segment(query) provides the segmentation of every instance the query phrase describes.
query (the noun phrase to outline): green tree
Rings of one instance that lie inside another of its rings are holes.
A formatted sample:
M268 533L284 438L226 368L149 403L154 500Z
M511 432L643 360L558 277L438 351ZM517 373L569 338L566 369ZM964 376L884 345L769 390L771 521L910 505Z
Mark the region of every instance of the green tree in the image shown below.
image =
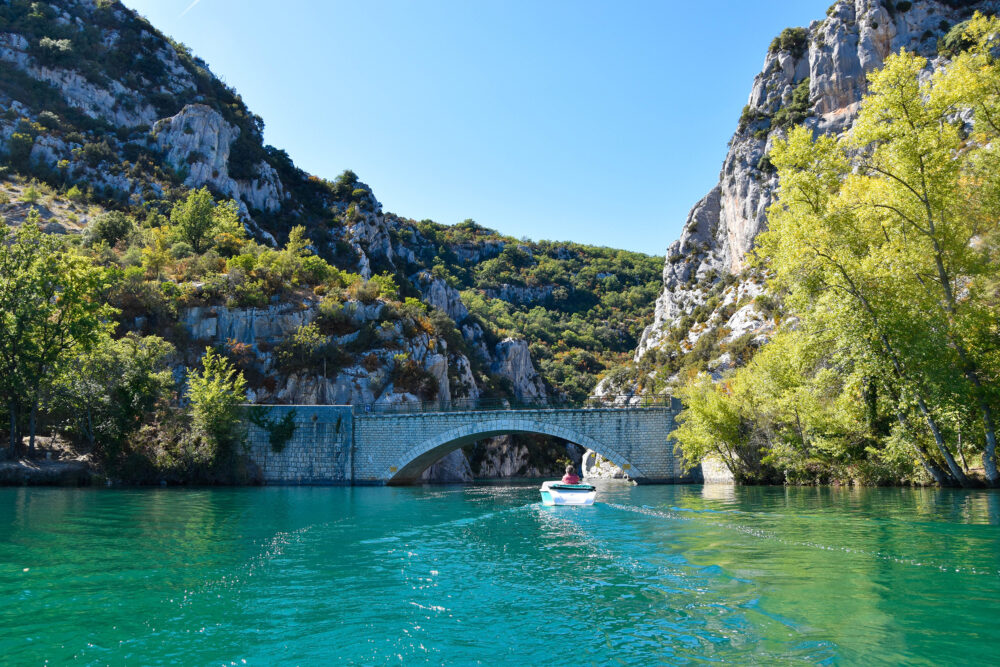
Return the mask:
M119 242L127 238L130 233L135 229L135 223L129 216L119 211L110 211L95 218L88 226L86 232L86 239L91 244L102 241L113 247Z
M232 453L234 446L242 439L241 405L245 402L247 384L245 379L228 358L208 348L201 360L202 369L189 372L187 395L190 402L193 429L213 445L216 461Z
M188 242L196 252L202 252L214 226L213 211L215 202L207 188L192 190L185 200L177 202L171 209L170 217L171 223L179 237Z
M920 373L907 364L908 357L898 334L905 329L901 309L889 306L899 299L893 282L886 282L871 251L881 241L877 229L870 226L853 202L845 201L845 183L852 168L844 147L828 136L814 141L807 129L792 129L787 142L779 142L771 153L782 180L778 199L769 212L769 232L759 237L759 253L776 273L776 283L789 290L787 301L795 313L829 312L851 341L869 346L864 350L879 362L878 375L886 385L886 392L899 397L898 418L904 424L911 400L919 410L934 438L941 460L950 472L940 470L931 454L920 450L918 441L914 440L915 454L927 462L929 472L941 483L961 483L966 479L946 443L934 411L929 388L922 383Z
M131 333L116 340L106 330L92 348L69 359L61 366L55 392L54 407L70 427L85 438L98 456L107 461L115 461L124 453L129 438L147 421L158 405L169 400L175 382L166 361L175 349L170 343L156 336L142 337Z
M190 244L195 253L200 253L210 247L213 239L217 234L226 233L242 238L245 232L239 218L239 208L235 201L230 200L217 205L208 189L204 187L198 190L191 190L185 200L174 203L170 215L171 225L180 239Z
M888 58L884 69L870 76L870 93L851 132L842 142L826 136L815 140L806 129L793 129L786 142L778 142L771 153L782 183L778 199L769 212L769 232L760 237L760 254L790 293L792 308L804 314L821 311L834 315L838 325L870 360L888 395L894 397L896 418L903 428L913 407L920 413L936 448L926 452L913 437L914 455L939 482L968 485L967 471L955 459L956 444L948 426L973 416L967 407L974 405L986 478L995 486L998 482L994 417L997 404L997 302L990 286L997 284L1000 268L995 260L996 210L1000 171L996 169L995 142L968 143L957 112L964 108L982 108L982 89L969 83L968 72L956 71L965 81L950 79L948 71L926 82L919 79L926 60L904 52Z
M752 451L749 441L743 430L743 421L740 407L725 384L717 384L706 374L701 374L681 388L677 394L686 407L677 417L678 425L673 434L686 466L692 468L708 457L714 456L720 458L738 481L746 481L750 474L752 462L760 459L760 453Z
M100 298L108 286L107 272L86 259L64 248L59 239L43 234L36 225L27 222L13 232L5 226L0 226L0 394L8 409L11 455L18 453L24 410L28 411L30 447L33 452L39 404L42 395L50 388L57 365L68 355L87 350L98 338L102 323L115 312Z

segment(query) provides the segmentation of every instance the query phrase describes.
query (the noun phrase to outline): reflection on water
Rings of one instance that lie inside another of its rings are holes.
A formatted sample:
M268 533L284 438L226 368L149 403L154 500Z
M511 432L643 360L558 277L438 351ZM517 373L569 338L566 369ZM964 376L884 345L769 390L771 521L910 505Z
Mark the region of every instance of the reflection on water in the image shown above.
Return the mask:
M701 486L701 495L703 499L718 501L729 503L735 502L736 498L736 487L731 484L707 484Z
M993 491L705 486L636 487L610 482L601 486L597 504L590 508L542 507L535 485L402 488L295 488L113 491L38 489L0 489L0 650L6 664L79 662L83 664L214 663L550 663L562 656L587 664L703 661L893 663L990 662L1000 633L1000 495Z

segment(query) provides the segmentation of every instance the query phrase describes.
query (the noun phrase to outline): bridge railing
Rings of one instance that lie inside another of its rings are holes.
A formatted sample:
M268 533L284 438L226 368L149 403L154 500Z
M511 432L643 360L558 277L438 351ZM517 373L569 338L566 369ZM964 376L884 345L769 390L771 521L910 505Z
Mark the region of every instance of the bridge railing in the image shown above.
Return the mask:
M606 409L679 408L679 402L667 396L605 395L589 397L582 400L562 399L550 397L518 400L494 398L456 399L444 401L416 401L394 404L383 404L373 403L352 405L352 409L355 415L375 414L445 413L450 412L526 410L553 409Z

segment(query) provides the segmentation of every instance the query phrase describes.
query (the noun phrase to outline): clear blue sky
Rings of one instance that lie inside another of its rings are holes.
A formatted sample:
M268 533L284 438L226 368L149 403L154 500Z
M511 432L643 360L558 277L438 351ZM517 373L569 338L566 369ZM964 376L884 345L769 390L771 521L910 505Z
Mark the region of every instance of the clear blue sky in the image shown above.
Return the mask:
M728 142L772 38L785 27L823 18L830 0L734 0L605 2L530 0L313 0L124 0L165 33L188 45L266 121L265 141L285 150L304 170L330 179L349 167L371 186L386 210L417 219L429 218L449 225L467 218L517 237L575 241L661 254L680 231L689 208L715 184Z

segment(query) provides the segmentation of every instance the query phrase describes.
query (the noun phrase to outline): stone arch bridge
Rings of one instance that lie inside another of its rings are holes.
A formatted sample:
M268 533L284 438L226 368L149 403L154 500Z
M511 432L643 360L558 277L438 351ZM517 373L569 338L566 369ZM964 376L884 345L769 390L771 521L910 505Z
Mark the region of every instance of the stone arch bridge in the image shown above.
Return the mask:
M335 484L374 485L415 483L425 469L449 452L477 440L509 433L531 433L555 436L596 451L622 468L630 478L641 483L672 483L693 481L685 476L670 435L679 406L676 402L669 405L556 408L543 407L487 410L443 410L400 412L369 412L357 406L246 406L249 412L248 440L250 457L261 469L267 484ZM295 425L290 437L283 443L278 424L291 422Z

